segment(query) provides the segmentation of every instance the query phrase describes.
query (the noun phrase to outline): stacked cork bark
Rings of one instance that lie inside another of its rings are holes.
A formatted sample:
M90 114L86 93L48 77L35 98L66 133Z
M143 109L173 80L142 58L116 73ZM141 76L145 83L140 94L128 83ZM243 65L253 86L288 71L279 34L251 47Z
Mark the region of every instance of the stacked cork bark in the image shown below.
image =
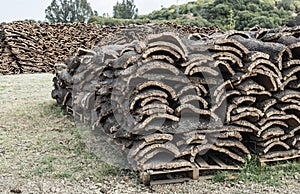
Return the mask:
M101 40L101 38L114 31L114 29L109 27L100 27L94 24L77 23L69 24L63 24L35 23L22 21L7 23L1 23L0 28L0 74L14 74L25 73L46 72L50 72L54 70L54 65L57 63L62 63L70 56L74 55L78 48L88 48L90 49Z
M299 58L300 54L299 45L299 27L292 28L284 28L272 30L261 29L250 33L256 40L239 37L234 38L247 47L249 51L259 51L263 54L254 60L248 67L254 67L251 74L249 70L247 77L257 82L254 84L264 90L256 90L257 93L262 93L259 96L259 101L252 104L250 106L262 112L262 116L252 121L256 130L247 137L247 141L248 147L256 153L262 161L275 161L294 158L299 158L300 154L300 140L299 136L300 116L300 100L299 85L300 67Z
M206 28L198 28L191 26L180 26L172 23L135 25L112 28L80 23L74 24L58 24L19 22L0 25L0 74L11 74L56 71L56 76L53 80L55 88L52 92L52 97L68 111L73 114L78 124L83 124L91 134L90 143L106 159L118 158L123 166L139 170L153 170L187 168L212 169L236 169L252 154L257 155L261 161L276 161L300 157L300 27L271 29L254 28L248 31L230 31L223 33L214 27Z
M94 129L92 133L100 133L116 146L123 150L121 156L125 158L131 168L141 170L170 169L195 166L201 169L230 169L245 162L250 153L255 154L263 161L274 161L300 157L300 108L299 78L300 74L299 27L274 29L270 30L256 28L246 32L231 31L220 33L213 29L202 32L173 26L146 25L142 26L132 26L119 30L113 35L103 39L95 50L80 50L75 57L70 58L66 63L67 67L57 71L53 96L59 102L73 112L76 118Z
M5 43L5 36L3 28L3 25L1 25L0 28L0 74L11 74L18 73L18 69L19 69L14 57L9 48Z

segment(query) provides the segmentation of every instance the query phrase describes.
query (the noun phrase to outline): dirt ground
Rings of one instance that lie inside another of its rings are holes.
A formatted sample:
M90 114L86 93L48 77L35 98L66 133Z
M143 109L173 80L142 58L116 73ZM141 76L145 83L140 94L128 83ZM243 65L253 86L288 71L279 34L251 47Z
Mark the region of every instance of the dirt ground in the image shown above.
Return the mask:
M103 163L95 156L86 150L73 124L71 117L64 114L51 98L52 82L53 75L49 74L36 74L32 75L24 75L0 76L0 193L120 193L234 193L300 193L300 174L291 176L283 177L278 186L271 186L263 183L239 182L213 182L202 177L197 181L192 181L181 184L163 185L148 187L143 186L139 181L138 176L132 172L118 170Z

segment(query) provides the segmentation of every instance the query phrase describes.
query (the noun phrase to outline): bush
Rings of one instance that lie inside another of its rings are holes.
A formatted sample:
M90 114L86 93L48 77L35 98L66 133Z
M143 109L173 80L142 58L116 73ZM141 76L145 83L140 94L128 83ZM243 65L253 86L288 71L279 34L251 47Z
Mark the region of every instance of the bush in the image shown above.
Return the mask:
M194 24L198 26L204 26L218 25L221 29L226 30L230 29L243 30L249 29L255 25L259 25L262 27L272 28L284 25L293 18L292 15L291 7L296 10L300 10L300 3L294 0L294 4L290 6L282 6L283 0L276 4L274 0L201 0L182 5L179 6L178 16L176 12L176 6L172 6L169 8L163 8L163 9L154 11L147 15L140 16L139 19L164 20L174 20L181 24ZM188 15L194 17L186 17Z

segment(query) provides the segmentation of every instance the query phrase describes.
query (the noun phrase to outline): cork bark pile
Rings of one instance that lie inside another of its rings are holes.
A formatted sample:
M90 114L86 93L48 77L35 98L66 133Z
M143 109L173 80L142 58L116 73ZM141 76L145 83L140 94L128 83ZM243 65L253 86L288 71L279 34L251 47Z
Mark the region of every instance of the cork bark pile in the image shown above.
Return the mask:
M289 28L267 29L254 28L249 31L230 31L222 33L214 29L203 31L176 26L143 25L145 26L131 26L118 30L112 35L102 39L94 50L81 49L75 56L66 61L65 66L57 68L57 75L54 81L55 88L52 93L53 97L83 123L93 126L93 134L99 132L122 151L121 155L132 168L140 170L165 169L196 166L201 169L213 169L221 166L225 168L241 164L254 153L264 160L279 160L300 156L300 103L299 82L300 70L299 27Z
M12 74L29 73L50 72L54 72L54 66L58 63L63 63L69 57L75 54L78 48L86 48L90 49L105 36L113 32L115 28L103 27L93 24L78 23L66 24L35 23L22 21L18 21L16 22L0 24L0 74Z

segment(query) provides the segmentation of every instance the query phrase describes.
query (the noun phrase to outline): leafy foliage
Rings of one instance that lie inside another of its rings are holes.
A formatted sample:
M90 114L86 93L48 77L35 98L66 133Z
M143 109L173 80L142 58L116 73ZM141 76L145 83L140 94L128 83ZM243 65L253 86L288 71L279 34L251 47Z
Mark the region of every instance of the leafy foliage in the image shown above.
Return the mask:
M260 25L261 27L272 28L285 24L291 17L291 10L282 8L278 8L275 4L271 4L270 1L252 0L217 0L211 3L205 4L202 8L206 10L206 18L212 23L216 24L222 28L226 30L231 29L244 30L254 26L255 25ZM230 15L235 22L235 26L228 25L229 23Z
M100 25L117 26L133 24L139 24L150 23L150 22L154 23L171 22L176 23L182 25L186 25L205 26L205 21L200 17L199 16L198 20L181 19L163 20L150 20L146 18L130 19L125 19L113 18L97 16L92 16L89 20L88 22L91 23L95 23Z
M138 14L138 10L135 5L134 2L134 0L123 0L122 3L117 2L115 6L113 8L113 17L115 18L130 19L137 18Z
M90 17L94 15L97 15L97 12L92 10L91 6L90 5L87 1L88 0L52 0L51 4L49 5L45 11L46 15L46 19L50 22L60 22L64 23L81 22L87 22Z
M161 22L168 21L186 25L195 25L200 27L217 25L223 30L228 30L232 29L241 30L246 30L256 25L268 28L273 28L287 24L289 22L291 26L299 23L300 19L294 19L297 15L296 13L300 11L300 1L286 0L197 0L197 1L184 4L178 6L178 13L177 10L177 6L175 5L155 11L147 15L142 15L134 20L129 20L134 16L131 15L128 20L120 19L116 19L100 17L93 17L88 21L104 25L124 25L134 23L144 23L149 21L154 22ZM114 18L126 18L120 16ZM123 0L123 2L127 3Z
M293 18L292 16L294 12L300 11L300 1L286 0L198 0L195 2L190 2L186 4L179 5L177 14L175 5L155 11L147 15L140 16L139 18L145 19L147 18L151 20L180 20L187 21L184 23L191 23L200 26L218 25L221 29L226 30L232 29L241 30L245 30L257 25L268 28L272 28L284 25Z

